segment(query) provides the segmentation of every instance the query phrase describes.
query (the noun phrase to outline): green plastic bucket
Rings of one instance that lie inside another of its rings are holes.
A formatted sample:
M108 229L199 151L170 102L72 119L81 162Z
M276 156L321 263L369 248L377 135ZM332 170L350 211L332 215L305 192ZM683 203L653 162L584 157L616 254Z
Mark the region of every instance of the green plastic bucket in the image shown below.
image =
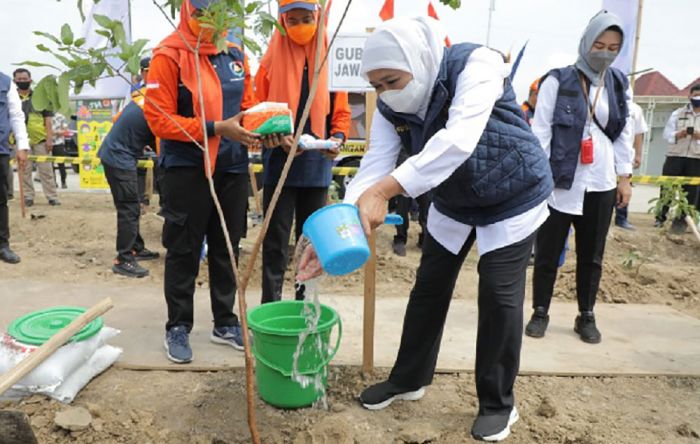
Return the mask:
M305 306L314 311L315 305L298 301L278 301L253 308L248 314L248 325L254 336L253 344L253 353L256 359L256 379L259 393L262 399L273 406L285 408L297 408L312 405L321 395L312 384L304 388L297 382L292 380L293 358L298 342L299 334L307 330L304 314ZM308 335L303 345L297 364L298 374L313 378L320 373L324 387L327 387L326 368L337 352L342 335L342 321L335 310L323 304L319 304L321 312L316 332ZM338 326L337 340L333 349L329 348L330 338L334 325ZM320 335L323 350L317 350L316 342Z
M85 312L87 309L80 307L66 307L62 306L36 311L28 314L14 320L8 327L8 333L17 341L24 344L35 345L41 345L48 341L51 337ZM71 338L71 342L77 342L86 340L97 334L103 326L103 319L99 317L87 325Z

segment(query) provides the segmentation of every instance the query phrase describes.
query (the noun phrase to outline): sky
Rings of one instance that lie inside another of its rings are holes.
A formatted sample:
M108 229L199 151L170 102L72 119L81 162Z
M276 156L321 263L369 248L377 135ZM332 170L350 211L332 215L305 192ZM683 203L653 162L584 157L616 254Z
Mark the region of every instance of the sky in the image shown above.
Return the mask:
M525 42L530 42L514 83L519 99L524 101L530 82L550 69L567 65L575 61L580 36L588 21L601 7L602 0L495 0L492 22L490 46L504 52L516 53ZM700 45L695 28L700 12L700 0L645 0L640 39L638 70L653 68L662 72L681 89L700 75ZM0 71L10 74L16 67L12 64L27 60L47 60L46 55L36 50L35 45L43 40L31 32L39 30L57 34L64 23L70 24L75 31L81 28L75 0L1 0L4 7L0 20ZM433 0L438 14L453 44L464 41L486 44L490 0L462 0L462 7L455 11ZM155 44L173 29L150 0L132 0L133 39L146 38ZM342 27L342 32L361 32L380 23L378 13L384 0L352 0L348 15ZM428 0L395 0L397 15L413 16L426 14ZM336 28L348 0L334 0L330 23L331 32ZM32 69L35 80L50 72L44 69Z

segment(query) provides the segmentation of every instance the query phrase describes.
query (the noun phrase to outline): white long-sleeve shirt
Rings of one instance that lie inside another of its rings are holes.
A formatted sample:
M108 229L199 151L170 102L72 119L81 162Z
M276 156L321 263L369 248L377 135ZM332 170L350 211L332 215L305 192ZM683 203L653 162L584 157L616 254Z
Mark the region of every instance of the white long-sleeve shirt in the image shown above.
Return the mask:
M583 130L582 140L591 137L593 142L593 164L582 164L579 158L572 185L569 190L555 188L548 201L549 205L560 212L576 215L582 215L585 192L600 192L612 190L618 185L616 175L632 175L634 155L633 143L635 126L632 117L628 117L623 132L615 141L611 141L599 127L591 120ZM549 75L539 88L537 107L532 127L534 133L549 157L552 134L552 124L559 86L559 80ZM609 113L608 90L603 86L594 112L598 120L603 127L607 125ZM592 85L589 92L589 103L593 104L599 87ZM629 104L631 95L629 89L627 95Z
M396 169L396 163L402 147L400 138L392 124L378 112L374 114L371 130L369 150L362 159L359 170L346 191L345 202L354 204L363 192L383 178L391 174L410 197L417 197L435 188L451 176L454 171L468 159L476 148L492 112L493 106L503 93L503 81L510 73L510 66L504 62L501 54L483 47L474 50L458 80L456 90L449 109L449 117L445 127L428 140L421 152L409 158ZM476 227L476 243L481 255L520 241L532 234L549 216L545 201L536 207L524 213L494 224ZM457 221L441 213L432 204L428 216L427 229L436 240L451 253L458 254L474 227Z
M16 145L17 149L22 150L29 150L30 148L28 133L26 127L25 120L25 116L22 110L22 103L18 93L14 87L10 87L7 93L7 100L9 111L10 125L15 137Z

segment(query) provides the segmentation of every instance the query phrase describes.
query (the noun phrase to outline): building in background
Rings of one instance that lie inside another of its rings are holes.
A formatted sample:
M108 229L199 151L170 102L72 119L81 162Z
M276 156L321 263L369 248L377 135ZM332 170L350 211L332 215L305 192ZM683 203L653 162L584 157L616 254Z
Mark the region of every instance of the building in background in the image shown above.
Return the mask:
M688 95L691 86L700 82L700 77L691 82L683 89L679 88L665 76L656 70L636 78L634 89L634 101L640 105L644 111L649 130L645 136L642 155L642 162L638 174L649 175L661 175L662 169L666 155L668 143L663 137L663 130L672 112L688 103Z

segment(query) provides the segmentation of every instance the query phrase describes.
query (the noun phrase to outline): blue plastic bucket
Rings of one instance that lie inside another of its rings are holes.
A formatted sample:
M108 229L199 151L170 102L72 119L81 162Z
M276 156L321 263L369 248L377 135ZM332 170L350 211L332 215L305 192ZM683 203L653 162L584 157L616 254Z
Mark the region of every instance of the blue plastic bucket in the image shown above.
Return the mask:
M361 267L369 258L370 250L360 222L358 207L348 204L334 204L320 209L313 213L305 222L303 228L303 234L310 239L315 249L323 269L330 275L342 275L347 274Z

